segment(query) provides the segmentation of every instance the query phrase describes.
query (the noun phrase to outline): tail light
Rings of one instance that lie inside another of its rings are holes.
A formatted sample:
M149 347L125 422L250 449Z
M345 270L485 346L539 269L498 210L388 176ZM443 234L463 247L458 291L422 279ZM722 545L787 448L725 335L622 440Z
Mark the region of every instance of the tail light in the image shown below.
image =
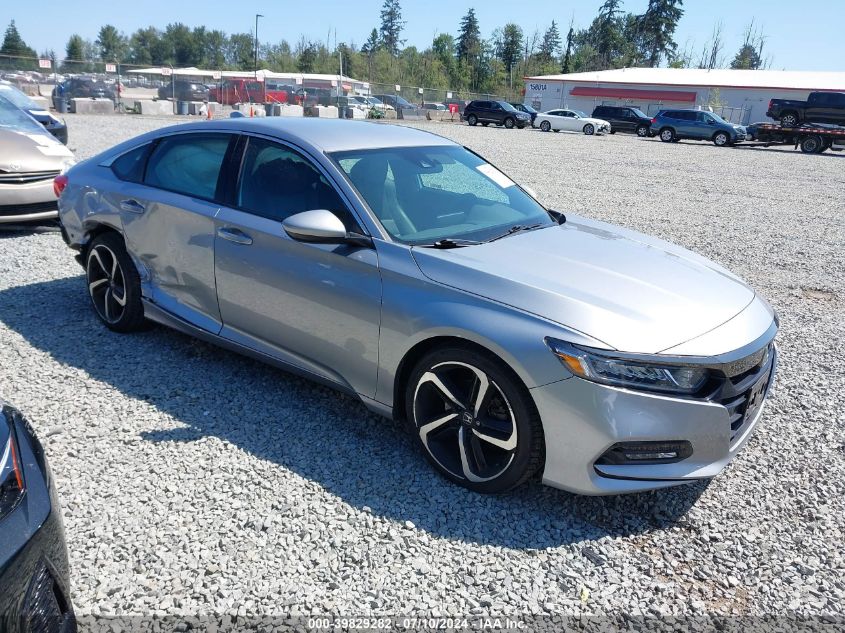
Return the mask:
M68 177L64 174L60 174L54 178L53 185L54 193L58 199L66 187L68 183Z
M657 122L657 118L655 117L656 118L652 118L651 123L651 124L655 124Z
M0 519L12 510L23 495L25 489L24 484L23 473L17 446L14 429L11 425L11 420L6 420L4 415L5 411L0 414Z
M768 110L771 111L773 102L773 100L772 98L769 102L768 106Z

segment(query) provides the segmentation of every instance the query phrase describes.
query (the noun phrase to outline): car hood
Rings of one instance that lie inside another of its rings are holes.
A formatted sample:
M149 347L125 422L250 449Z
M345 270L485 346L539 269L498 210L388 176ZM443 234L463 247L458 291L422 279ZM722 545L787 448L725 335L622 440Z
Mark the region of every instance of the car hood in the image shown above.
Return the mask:
M0 127L0 146L4 149L0 155L0 170L7 173L61 170L73 164L73 155L70 150L39 125L34 123L33 125L38 125L37 131L30 133Z
M589 117L581 118L579 120L585 123L589 123L598 126L605 125L609 125L609 122L605 120Z
M697 337L728 321L751 303L756 294L743 281L722 267L681 247L632 231L601 222L569 215L565 224L518 234L482 245L447 250L413 247L412 253L422 273L434 281L526 311L579 331L617 350L638 353L658 353Z

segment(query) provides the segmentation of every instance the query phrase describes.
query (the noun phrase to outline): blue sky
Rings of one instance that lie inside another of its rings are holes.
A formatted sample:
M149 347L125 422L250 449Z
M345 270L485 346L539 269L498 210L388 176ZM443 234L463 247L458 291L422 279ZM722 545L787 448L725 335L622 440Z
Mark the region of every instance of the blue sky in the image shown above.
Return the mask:
M105 2L101 0L72 0L23 3L15 0L4 0L0 5L0 29L14 18L25 41L37 50L52 48L62 55L69 35L75 32L94 40L100 25L110 23L127 33L151 24L162 28L169 22L180 21L192 27L201 25L230 32L252 32L255 12L266 15L259 26L260 41L289 40L293 45L303 33L307 38L325 41L330 32L333 44L336 30L338 41L355 41L359 46L377 23L382 0L313 0L293 2L288 0L255 0L245 3L199 0L191 2L160 0ZM798 3L781 0L685 0L685 13L675 37L680 47L691 46L696 58L720 18L724 23L725 55L729 61L740 45L745 27L754 17L767 34L766 56L771 56L773 69L845 71L845 56L839 54L833 30L825 30L822 24L845 24L845 0L803 0ZM522 3L511 0L450 0L443 2L402 0L407 44L425 48L437 33L456 33L459 20L469 7L474 6L480 21L483 36L488 37L493 29L510 20L520 24L526 33L545 29L554 18L564 33L573 14L577 28L589 24L603 0L534 0ZM624 6L627 11L643 12L648 0L625 0Z

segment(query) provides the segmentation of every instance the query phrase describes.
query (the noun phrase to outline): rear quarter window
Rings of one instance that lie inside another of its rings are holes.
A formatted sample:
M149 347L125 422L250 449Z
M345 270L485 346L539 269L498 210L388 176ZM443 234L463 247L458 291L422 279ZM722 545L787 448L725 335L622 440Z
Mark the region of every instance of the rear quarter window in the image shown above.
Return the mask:
M142 181L147 157L152 146L150 142L125 153L113 161L110 168L117 178L123 181L138 183Z

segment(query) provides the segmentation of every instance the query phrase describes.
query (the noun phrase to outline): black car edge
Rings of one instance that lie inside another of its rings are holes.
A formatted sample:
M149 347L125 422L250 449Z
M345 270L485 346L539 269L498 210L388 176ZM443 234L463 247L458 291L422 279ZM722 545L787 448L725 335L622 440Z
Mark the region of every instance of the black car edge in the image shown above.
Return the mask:
M531 126L533 127L538 111L532 107L527 105L523 103L515 102L509 103L517 110L529 114L531 118Z
M651 118L641 111L631 106L606 106L602 105L594 108L591 117L601 119L609 122L611 126L611 133L621 132L630 133L634 133L641 137L648 137L650 132Z
M61 119L51 114L46 107L41 107L30 99L28 95L19 94L18 99L4 90L0 90L0 98L4 98L33 118L42 125L58 140L66 145L68 140L68 132L66 123ZM21 92L16 88L12 87L15 92Z
M505 101L491 100L473 100L465 108L463 117L471 127L480 123L485 126L491 123L511 129L515 127L521 129L531 125L531 118L530 114L516 110L512 105Z
M177 80L172 84L166 84L158 88L157 93L159 99L172 99L175 94L175 99L179 101L193 101L197 102L208 101L209 97L209 88L200 82Z
M70 598L68 559L61 513L53 478L42 447L31 426L17 409L0 400L0 631L7 633L76 633L77 625Z

